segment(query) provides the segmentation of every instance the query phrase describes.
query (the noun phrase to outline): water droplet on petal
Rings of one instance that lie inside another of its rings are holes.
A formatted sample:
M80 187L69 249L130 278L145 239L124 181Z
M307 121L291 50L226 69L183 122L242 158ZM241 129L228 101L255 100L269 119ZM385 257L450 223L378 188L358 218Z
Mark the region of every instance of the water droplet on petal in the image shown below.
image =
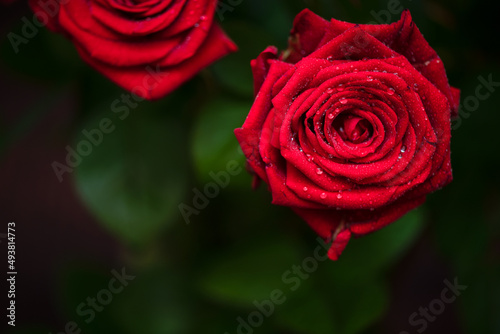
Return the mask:
M332 61L334 60L334 57L332 56L328 56L326 59L331 62Z
M204 15L202 15L201 17L200 15L200 20L203 21L204 21L208 18Z
M345 90L344 86L343 88L342 85L338 85L340 86L337 88L339 92L341 92Z
M321 199L325 199L327 196L327 194L325 193L321 193L320 196Z
M395 90L393 88L389 88L387 92L387 94L392 96L393 94L394 96Z
M344 98L343 97L340 101L341 104L346 104L348 101Z
M323 170L322 169L318 167L316 170L316 173L319 175L323 174Z
M373 82L373 78L371 76L367 76L367 81L371 82L372 80Z
M406 150L406 146L403 145L401 148L401 152L404 153Z
M334 117L334 116L331 112L329 115L328 113L328 118L331 119L335 118Z
M337 196L338 199L341 199L342 198L342 194L340 193L338 193Z
M306 191L304 192L308 191L308 188L307 187L303 187L303 191Z
M334 92L334 89L332 88L328 88L326 91L327 94L330 94Z

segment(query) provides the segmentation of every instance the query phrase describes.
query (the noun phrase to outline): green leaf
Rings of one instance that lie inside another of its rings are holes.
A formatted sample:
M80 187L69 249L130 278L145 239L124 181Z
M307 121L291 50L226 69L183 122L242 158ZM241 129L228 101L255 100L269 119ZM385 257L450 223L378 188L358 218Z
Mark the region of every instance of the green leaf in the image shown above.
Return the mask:
M237 162L243 172L244 177L237 177L241 184L247 187L250 184L247 175L244 171L245 159L234 134L234 129L240 127L243 123L251 107L252 101L248 99L242 100L225 97L220 97L212 100L202 108L194 125L191 145L191 149L198 179L203 182L211 181L210 172L217 173L222 171L226 171L228 162L233 160Z
M335 301L335 316L340 325L339 334L352 334L361 333L383 316L389 303L389 298L387 286L376 279L370 280L358 280L349 285L340 285L333 283L335 291L331 299Z
M297 246L287 238L283 237L281 239L261 240L257 243L253 241L246 245L239 245L216 258L210 260L199 275L200 279L199 284L201 291L215 300L251 308L254 300L259 300L269 299L271 292L275 289L287 290L282 280L282 276L285 271L289 270L291 266L301 260Z
M388 295L386 286L381 281L380 277L360 276L350 280L338 280L331 274L336 272L338 262L327 260L318 262L317 270L306 270L305 259L302 263L302 273L308 275L298 283L299 274L292 276L295 280L295 285L290 287L286 302L277 310L277 322L280 326L298 333L310 334L315 333L328 333L351 334L360 333L371 325L383 315L388 304ZM358 264L353 264L350 268L345 267L340 270L351 270Z
M178 205L184 197L187 186L186 150L183 144L185 140L185 132L179 121L169 115L169 110L155 110L152 103L142 102L137 108L129 111L131 116L123 117L126 113L115 114L103 108L103 113L97 114L87 122L72 146L77 151L83 141L90 142L83 130L94 132L101 127L104 119L108 119L111 124L107 128L111 130L103 134L101 142L97 145L92 145L91 153L83 158L76 172L76 186L82 199L103 225L125 241L136 244L146 243L158 233L178 219Z
M349 282L360 277L374 277L404 255L405 251L410 248L420 233L423 227L423 214L422 209L417 209L410 212L396 222L372 234L351 240L335 266L330 267L331 273L335 282Z
M299 288L295 291L289 291L286 296L286 300L284 304L277 306L275 323L281 328L293 331L293 333L315 334L330 333L338 333L338 320L333 312L331 305L331 301L324 297L324 291L330 287L321 287L314 284L314 278L303 282ZM317 275L315 272L310 275ZM327 265L326 263L320 265Z

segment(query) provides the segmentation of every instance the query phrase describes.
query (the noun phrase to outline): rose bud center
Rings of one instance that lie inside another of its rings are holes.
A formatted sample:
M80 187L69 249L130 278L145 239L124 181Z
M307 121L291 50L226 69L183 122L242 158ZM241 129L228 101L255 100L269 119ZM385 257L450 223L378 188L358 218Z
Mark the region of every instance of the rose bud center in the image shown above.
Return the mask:
M337 117L333 123L334 128L343 140L356 144L362 143L371 137L373 133L373 128L370 122L363 118L356 115L343 113Z

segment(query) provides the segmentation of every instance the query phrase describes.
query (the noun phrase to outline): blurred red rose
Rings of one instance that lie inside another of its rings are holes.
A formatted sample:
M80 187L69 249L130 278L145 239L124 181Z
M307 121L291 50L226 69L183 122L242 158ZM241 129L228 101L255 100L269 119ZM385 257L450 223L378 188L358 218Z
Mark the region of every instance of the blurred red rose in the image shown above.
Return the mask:
M450 161L450 117L458 110L459 90L449 86L444 67L436 52L429 46L413 22L408 11L403 12L400 21L389 25L360 25L333 20L327 21L305 9L296 17L289 41L289 48L278 55L276 47L269 47L252 62L256 96L255 101L243 126L234 132L247 158L249 169L268 184L273 197L273 203L290 207L299 215L325 240L332 240L329 257L336 260L352 236L359 236L378 230L424 202L427 194L444 186L452 180Z
M158 99L171 92L202 69L223 56L236 50L236 46L213 21L217 0L44 0L30 0L31 7L51 30L62 33L72 40L84 60L117 84L128 90L148 99Z

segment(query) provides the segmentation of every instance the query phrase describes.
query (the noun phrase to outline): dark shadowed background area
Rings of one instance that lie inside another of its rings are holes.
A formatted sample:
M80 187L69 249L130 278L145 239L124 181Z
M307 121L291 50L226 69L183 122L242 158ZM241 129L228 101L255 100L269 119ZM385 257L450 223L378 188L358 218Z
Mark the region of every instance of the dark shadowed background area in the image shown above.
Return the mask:
M33 16L24 0L7 5L0 5L0 238L2 281L1 327L5 333L118 333L122 334L195 333L371 334L376 333L500 333L500 157L498 148L500 116L500 31L498 2L471 0L412 1L408 0L222 0L216 18L241 49L203 71L171 95L157 102L125 103L122 90L84 64L69 41L36 25L31 31L26 22L33 22ZM270 205L271 198L264 186L252 192L250 176L244 171L244 160L232 131L243 123L254 98L249 62L268 45L285 46L294 16L306 6L323 17L360 23L397 21L403 8L409 8L418 27L443 59L451 85L462 89L460 118L453 123L452 158L454 181L444 189L429 196L426 204L379 232L351 241L338 263L314 257L320 245L310 228L286 208ZM15 328L7 325L7 223L16 222ZM53 166L62 166L71 150L86 152L57 176ZM89 148L83 144L104 122L109 125ZM27 39L15 49L7 37L11 32ZM178 206L195 208L183 217Z

